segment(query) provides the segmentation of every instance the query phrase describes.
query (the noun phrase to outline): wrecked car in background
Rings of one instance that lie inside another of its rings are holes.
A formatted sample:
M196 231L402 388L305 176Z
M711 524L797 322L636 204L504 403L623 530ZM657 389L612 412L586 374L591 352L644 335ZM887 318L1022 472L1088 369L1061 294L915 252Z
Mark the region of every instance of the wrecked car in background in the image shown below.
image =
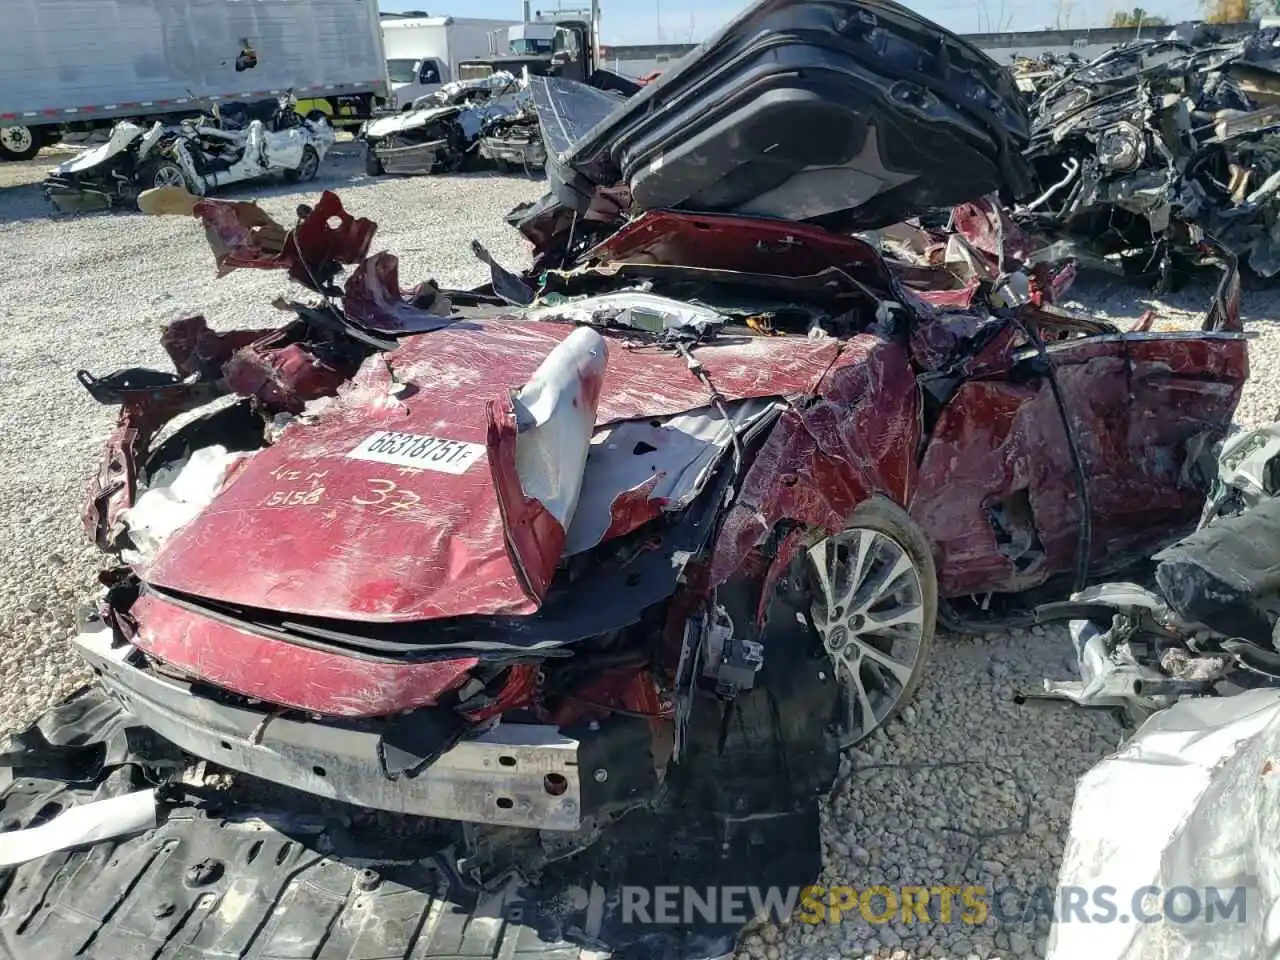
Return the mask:
M309 182L316 177L321 163L337 138L331 125L319 110L304 118L296 113L291 93L276 100L225 104L211 116L185 120L173 127L157 122L148 130L126 120L115 125L107 142L85 151L51 170L43 184L45 194L62 212L82 212L133 204L141 192L152 188L180 186L200 196L226 185L280 174L289 182Z
M1042 621L1067 621L1080 672L1079 681L1047 681L1035 696L1068 699L1089 707L1115 710L1136 730L1123 746L1080 779L1058 883L1061 888L1168 892L1144 898L1141 908L1154 917L1179 912L1175 937L1159 924L1057 923L1050 937L1048 957L1130 960L1152 955L1189 960L1209 955L1242 960L1268 954L1275 941L1267 923L1280 896L1274 881L1275 756L1280 744L1280 646L1277 642L1280 607L1280 423L1233 434L1218 452L1213 484L1198 530L1156 554L1150 580L1102 584L1039 610Z
M93 397L121 409L85 505L86 530L114 563L76 644L96 683L17 738L8 753L3 843L32 854L8 875L0 943L34 936L55 956L89 941L107 959L170 945L307 956L493 955L715 957L732 953L738 920L627 923L621 886L806 886L822 871L817 800L833 786L842 754L904 708L925 671L938 617L976 616L1146 554L1196 522L1206 495L1193 454L1224 436L1249 369L1234 262L1205 242L1200 252L1223 276L1198 332L1125 331L1027 295L1032 279L1006 261L1003 237L988 245L1002 268L956 306L930 305L855 230L875 230L1021 182L1028 122L1009 75L969 43L893 3L763 1L621 106L596 89L555 78L532 78L553 192L509 216L534 246L534 268L517 275L474 244L493 279L477 290L401 286L396 256L370 252L375 228L327 192L286 228L254 206L166 193L141 198L144 208L198 219L220 270L282 269L312 297L277 304L290 318L280 328L215 331L201 315L170 323L160 339L174 368L80 375ZM305 816L323 800L340 802L341 817ZM830 135L795 141L796 125ZM232 782L209 791L208 769ZM85 855L64 848L107 839Z
M468 160L479 156L502 168L513 164L527 170L541 169L546 159L531 95L523 81L503 71L479 79L456 81L415 102L412 109L399 114L371 121L362 127L357 137L366 145L366 170L372 177L384 174L425 174L459 171Z
M1276 574L1280 519L1280 424L1239 432L1223 442L1216 463L1199 468L1214 479L1198 528L1154 555L1151 583L1110 583L1091 587L1066 601L1039 608L1039 619L1067 621L1079 660L1080 682L1046 682L1041 696L1057 696L1089 706L1114 708L1136 723L1184 698L1223 696L1256 686L1280 686L1280 647L1277 643L1277 618L1280 613L1280 581ZM1199 459L1209 461L1211 452L1205 449Z
M1081 264L1170 279L1172 272L1206 233L1266 278L1280 272L1280 138L1276 91L1280 90L1280 29L1269 28L1224 44L1211 36L1133 41L1067 71L1041 88L1034 108L1029 156L1042 192L1015 207L1015 218L1027 228L1054 239L1072 239Z

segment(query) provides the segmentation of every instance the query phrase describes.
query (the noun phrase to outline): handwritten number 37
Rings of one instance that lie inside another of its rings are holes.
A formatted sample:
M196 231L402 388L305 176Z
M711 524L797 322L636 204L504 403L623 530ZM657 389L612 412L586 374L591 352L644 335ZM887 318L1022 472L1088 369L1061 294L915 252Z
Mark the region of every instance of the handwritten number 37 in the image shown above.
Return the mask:
M382 479L369 480L371 496L366 497L358 496L352 498L353 503L363 506L381 507L377 512L381 515L405 512L421 502L419 494L399 488L394 482Z

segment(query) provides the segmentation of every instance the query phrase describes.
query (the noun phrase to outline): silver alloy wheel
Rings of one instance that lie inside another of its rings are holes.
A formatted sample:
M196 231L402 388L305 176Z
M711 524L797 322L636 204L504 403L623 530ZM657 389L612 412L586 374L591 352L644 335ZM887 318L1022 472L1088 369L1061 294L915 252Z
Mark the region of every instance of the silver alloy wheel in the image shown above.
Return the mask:
M34 136L28 127L22 126L6 126L0 128L0 145L14 154L20 154L30 150L34 143Z
M812 598L811 616L834 668L842 696L839 736L840 746L849 746L863 739L893 715L911 693L923 663L926 646L927 615L921 575L908 549L892 535L877 529L856 526L818 542L808 552L817 587Z
M177 166L170 164L165 164L156 168L153 178L153 186L157 188L170 187L185 187L185 177Z

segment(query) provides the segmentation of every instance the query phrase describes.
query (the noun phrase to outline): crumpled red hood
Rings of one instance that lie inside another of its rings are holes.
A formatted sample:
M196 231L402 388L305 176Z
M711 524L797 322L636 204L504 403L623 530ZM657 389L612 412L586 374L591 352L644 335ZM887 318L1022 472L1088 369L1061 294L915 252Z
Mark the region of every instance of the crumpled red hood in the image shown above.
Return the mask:
M398 622L466 615L532 614L540 602L514 563L495 481L493 415L574 329L571 325L510 320L463 321L441 331L405 339L394 352L370 358L336 400L311 420L294 424L229 479L210 506L166 543L142 575L156 586L231 604L318 617ZM799 396L813 391L841 348L836 341L740 337L699 347L696 354L725 400L764 396ZM608 363L599 397L596 425L637 418L667 416L707 405L710 396L676 353L608 334ZM563 546L542 538L541 574L548 580Z

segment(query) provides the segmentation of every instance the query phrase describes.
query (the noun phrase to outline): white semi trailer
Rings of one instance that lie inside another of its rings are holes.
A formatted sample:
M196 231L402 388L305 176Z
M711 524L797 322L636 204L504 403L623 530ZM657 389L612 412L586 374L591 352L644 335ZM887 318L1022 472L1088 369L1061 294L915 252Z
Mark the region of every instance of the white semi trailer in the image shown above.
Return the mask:
M1 0L0 12L0 160L25 160L69 131L109 126L124 118L149 120L175 114L193 114L221 102L262 100L294 90L300 114L319 109L340 125L365 120L389 95L377 0Z

